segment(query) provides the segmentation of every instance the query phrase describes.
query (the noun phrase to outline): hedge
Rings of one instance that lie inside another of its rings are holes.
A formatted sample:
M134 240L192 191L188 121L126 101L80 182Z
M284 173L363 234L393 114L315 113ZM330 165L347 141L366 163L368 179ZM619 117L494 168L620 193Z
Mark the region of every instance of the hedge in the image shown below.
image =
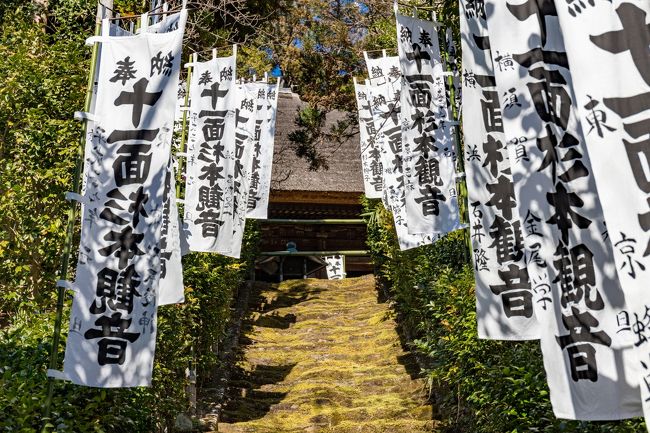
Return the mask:
M377 276L387 288L389 299L398 315L400 325L411 338L411 349L420 355L431 392L432 401L444 426L443 432L501 433L516 432L594 432L627 433L646 431L642 420L629 420L617 422L579 422L556 419L552 412L539 342L512 342L479 340L477 335L473 268L468 259L466 241L462 231L453 232L433 245L402 252L398 248L391 215L378 200L364 200L364 206L369 220L368 231L368 243L377 271Z

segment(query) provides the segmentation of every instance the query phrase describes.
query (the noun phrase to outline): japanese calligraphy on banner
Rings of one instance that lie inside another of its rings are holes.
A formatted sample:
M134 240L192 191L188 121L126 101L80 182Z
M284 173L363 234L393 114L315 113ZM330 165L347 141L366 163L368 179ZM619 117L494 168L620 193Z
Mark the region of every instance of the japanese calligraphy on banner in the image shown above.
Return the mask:
M150 385L155 348L157 295L161 271L160 251L164 209L165 182L170 154L183 31L186 15L183 10L179 29L168 33L156 34L144 31L139 35L127 38L103 36L95 115L98 148L94 156L96 169L89 170L85 192L79 256L76 273L75 290L64 364L64 374L76 384L100 387L122 387Z
M447 233L460 228L456 186L455 152L452 127L450 120L437 31L433 22L397 15L397 27L398 49L402 74L401 103L403 158L406 212L409 232L415 234Z
M383 171L384 190L383 194L384 203L393 216L400 249L405 250L434 243L434 235L416 234L410 234L408 230L405 203L404 180L402 161L402 142L400 108L400 99L399 95L401 84L397 57L383 57L378 59L366 59L369 71L386 71L384 75L371 81L366 81L366 88L370 102L371 111L375 127L377 142L380 146Z
M621 329L633 329L635 346L642 365L640 384L646 419L650 417L650 334L650 295L647 288L650 275L650 57L648 49L650 42L650 2L616 0L612 2L596 2L581 8L561 2L557 3L557 13L563 30L567 54L574 82L578 115L583 126L594 177L602 203L610 241L613 245L618 275L627 300L628 309L619 311L617 317Z
M344 257L340 255L336 255L334 256L327 256L323 258L326 264L326 269L327 275L329 280L339 280L345 278L346 274L345 273Z
M180 231L179 215L176 197L176 186L173 159L170 158L167 169L164 190L164 196L163 221L161 230L160 249L161 268L158 295L158 305L166 305L180 303L184 302L184 291L183 274L181 258Z
M395 82L401 79L402 74L400 68L398 56L387 56L385 50L381 57L370 57L368 53L364 51L364 56L370 80L376 80L383 79L391 82Z
M369 198L381 198L383 189L383 179L382 174L383 170L381 160L381 152L376 138L377 134L371 112L367 89L365 85L358 84L355 78L354 82L358 111L361 156L365 195Z
M233 109L237 98L235 86L236 72L236 52L232 56L213 59L207 62L194 62L190 90L191 103L189 117L185 200L184 221L185 226L183 232L190 250L202 252L229 251L233 230L233 204L227 177L228 167L234 159L235 149L235 113Z
M268 215L268 208L271 180L276 126L277 106L282 80L278 78L278 83L274 84L261 83L258 92L257 122L256 126L255 149L253 157L253 165L249 197L247 218L256 219L266 219Z
M100 130L98 130L96 122L91 118L86 119L86 134L85 155L83 172L81 193L85 194L88 173L92 170L99 170L100 168L97 164L100 156L97 152L99 148L97 143L100 136ZM95 113L96 100L98 91L98 75L101 68L101 45L99 45L96 63L95 74L93 78L93 85L89 108L89 113ZM119 37L132 35L133 34L112 23L107 19L103 19L102 22L101 32L102 36L110 36Z
M250 190L251 170L255 143L257 116L257 103L259 86L256 82L235 86L235 119L234 128L235 132L234 153L226 155L227 202L232 203L225 212L225 218L232 218L232 233L226 248L220 248L217 252L230 257L239 258L240 256L248 206L248 198ZM224 233L227 237L229 233Z
M175 132L181 133L182 127L182 123L184 115L185 109L185 101L187 93L187 85L186 81L179 81L177 93L177 103L175 113ZM180 143L176 146L180 148Z
M640 398L634 370L638 367L631 355L631 331L619 329L617 315L625 306L625 300L619 283L603 216L582 129L575 111L572 81L553 1L487 0L485 6L497 88L501 108L497 112L497 105L485 104L486 115L495 122L503 122L519 213L523 223L525 246L539 266L547 266L548 282L538 282L531 278L533 290L551 299L550 303L535 302L541 332L540 337L553 408L557 417L584 420L610 420L638 416L640 412Z
M480 338L504 340L526 340L539 338L538 322L534 312L533 292L526 262L523 231L515 197L507 148L501 118L496 122L487 113L499 113L500 108L485 18L470 14L467 3L460 2L460 22L464 75L463 105L464 133L470 227L476 283L478 333ZM548 283L545 267L540 267L535 279ZM536 302L549 302L550 298L541 295Z

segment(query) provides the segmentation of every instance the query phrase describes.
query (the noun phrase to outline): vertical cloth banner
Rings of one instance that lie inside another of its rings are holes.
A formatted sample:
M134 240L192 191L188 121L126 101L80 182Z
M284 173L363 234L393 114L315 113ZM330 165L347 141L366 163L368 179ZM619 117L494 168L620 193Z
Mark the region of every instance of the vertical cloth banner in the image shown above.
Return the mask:
M501 119L488 117L487 112L500 113L500 108L485 18L472 12L468 7L474 3L460 2L460 24L464 74L462 112L464 120L465 164L467 175L469 217L476 285L478 338L505 340L527 340L539 338L539 327L535 313L533 295L525 253L523 231L515 197L508 152ZM548 283L545 267L539 267L538 279ZM514 285L511 279L512 275L517 277ZM546 302L543 295L537 301Z
M616 314L625 308L625 300L618 279L601 207L581 126L575 112L573 86L555 7L552 1L517 1L487 0L485 5L496 80L501 109L487 114L494 119L502 117L506 137L519 212L523 222L527 248L540 254L534 258L549 270L550 302L537 305L536 313L540 322L540 338L552 403L556 417L585 420L611 420L638 416L641 411L638 385L635 381L637 364L633 362L630 331L619 332ZM515 284L517 275L511 275L510 283Z
M139 35L130 37L112 37L105 33L98 40L102 45L97 97L94 116L101 135L97 137L99 159L96 163L99 170L87 172L79 255L76 273L75 289L64 363L64 375L76 384L99 387L125 387L150 385L155 351L157 293L161 270L160 246L164 203L165 181L170 154L177 86L180 68L182 43L186 11L182 11L180 28L169 33L155 34L144 31Z
M101 132L99 131L92 115L84 121L86 121L86 138L85 153L83 173L81 193L85 194L88 173L92 170L96 172L101 168L96 164L100 156L97 152L98 148L97 142ZM132 33L115 24L111 23L107 18L102 21L102 35L117 37L132 36ZM98 91L98 75L101 68L101 45L99 45L97 65L95 69L89 113L95 113L96 100Z
M149 26L146 31L153 33L166 33L174 31L185 25L182 21L181 13L172 13L174 14L165 15L162 20L156 23Z
M371 96L371 83L379 87L396 82L401 78L401 72L399 66L399 58L395 56L387 56L384 49L381 57L375 58L370 58L367 52L364 51L364 56L367 67L370 80L365 82L365 86L369 99ZM380 114L377 109L370 105L371 113L373 117L374 127L374 138L382 156L381 162L382 166L382 202L386 208L392 211L393 205L389 196L389 188L386 183L386 179L392 171L392 164L387 164L384 160L385 155L384 147L386 138L382 128L387 124L385 120L381 118ZM378 95L377 104L382 102L382 96ZM375 88L374 93L381 93L380 88ZM406 220L404 218L404 225Z
M409 232L415 234L445 234L460 228L456 181L454 130L455 124L450 118L437 29L433 22L421 20L396 14L398 49L402 76L401 101L403 160L406 211Z
M167 305L180 303L184 302L184 286L182 260L180 238L180 227L179 214L176 196L176 182L173 158L170 158L165 179L164 194L163 222L161 230L161 238L160 243L161 269L158 293L158 305Z
M587 148L591 159L593 173L601 200L620 281L626 296L628 309L618 312L617 319L621 329L634 330L634 343L641 365L640 387L646 420L650 419L650 295L647 290L650 273L650 53L650 2L619 1L599 2L580 8L559 2L557 12L564 35L567 55L574 81L576 104L585 132Z
M236 258L240 258L248 206L253 155L255 144L255 133L257 118L258 83L248 83L235 86L235 120L234 124L235 136L234 154L226 154L228 163L226 167L227 189L227 201L231 202L231 210L225 212L225 218L232 218L232 232L227 247L217 250L223 255Z
M371 199L382 198L383 184L381 153L376 137L377 135L370 107L366 86L358 83L355 77L354 82L358 113L359 127L360 146L362 166L362 172L364 183L364 189L366 197Z
M184 288L180 239L180 221L177 203L176 190L175 168L174 159L170 157L165 183L163 223L162 225L160 246L161 250L161 271L158 292L158 305L170 305L184 302ZM149 33L168 33L178 30L180 25L184 25L180 12L165 17L159 22L146 28ZM174 114L174 121L173 136L177 133L181 125L185 92L185 82L179 80L177 88L177 99ZM178 146L173 137L172 142L173 147Z
M400 107L400 96L401 76L397 57L383 57L375 59L365 57L370 74L379 76L371 81L366 81L366 88L370 102L371 111L375 125L376 139L380 146L382 159L384 187L384 203L393 215L397 235L401 250L406 250L433 243L435 235L427 234L409 234L406 215L402 153L402 141ZM382 70L382 75L377 74Z
M253 162L253 172L251 180L247 218L254 219L267 219L272 172L278 100L283 79L278 78L278 82L274 84L260 84L258 100L258 120L262 115L263 121L260 126L259 139L256 135L256 144ZM262 99L262 90L265 90L265 95ZM266 104L265 108L260 104Z
M189 114L190 123L188 131L188 138L184 222L184 235L190 251L207 252L229 251L233 232L232 197L228 196L227 174L227 166L234 157L235 149L235 113L233 109L236 99L235 81L236 77L236 50L232 56L213 59L207 62L192 62L193 72L190 87L191 104Z
M340 255L335 255L333 256L326 256L323 258L326 264L326 269L327 275L329 280L339 280L345 278L344 257Z

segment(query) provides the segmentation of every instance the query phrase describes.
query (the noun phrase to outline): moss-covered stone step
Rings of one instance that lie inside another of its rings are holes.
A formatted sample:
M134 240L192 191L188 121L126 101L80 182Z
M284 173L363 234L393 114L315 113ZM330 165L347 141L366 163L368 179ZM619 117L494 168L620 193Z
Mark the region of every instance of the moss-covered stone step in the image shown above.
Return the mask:
M378 303L373 276L338 281L304 280L288 281L276 286L261 289L251 297L251 313L244 328L242 355L228 392L228 400L219 425L219 433L299 433L311 432L334 433L415 433L436 431L431 407L426 400L426 392L423 380L411 378L412 368L408 355L402 350L392 314L387 305Z

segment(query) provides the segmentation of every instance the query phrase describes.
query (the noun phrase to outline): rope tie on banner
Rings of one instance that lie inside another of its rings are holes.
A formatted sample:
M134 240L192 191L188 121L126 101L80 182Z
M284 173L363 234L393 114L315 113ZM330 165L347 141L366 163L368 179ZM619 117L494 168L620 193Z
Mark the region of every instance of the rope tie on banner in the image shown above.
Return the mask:
M141 21L140 19L141 24L140 29L141 32L147 32L147 31L149 27L149 21L150 13L146 12L141 15Z
M68 201L75 201L82 204L86 205L90 205L90 200L86 197L78 193L69 191L65 193L65 199Z
M96 44L100 44L112 41L111 40L110 35L110 20L107 18L103 18L101 22L101 33L97 34L86 39L85 44L86 46L90 46L94 47Z
M66 374L62 371L53 369L47 369L46 374L47 377L50 378L64 381L69 379Z
M77 292L78 290L76 286L71 282L67 280L58 280L56 283L56 287L63 288L73 292Z
M88 37L85 41L85 45L87 46L91 46L91 47L95 45L95 43L99 43L103 42L103 37L101 36L90 36L92 37Z
M83 111L76 111L73 116L75 120L80 121L96 121L99 119L98 118L95 114Z

